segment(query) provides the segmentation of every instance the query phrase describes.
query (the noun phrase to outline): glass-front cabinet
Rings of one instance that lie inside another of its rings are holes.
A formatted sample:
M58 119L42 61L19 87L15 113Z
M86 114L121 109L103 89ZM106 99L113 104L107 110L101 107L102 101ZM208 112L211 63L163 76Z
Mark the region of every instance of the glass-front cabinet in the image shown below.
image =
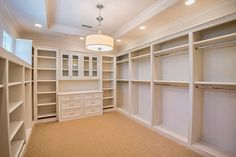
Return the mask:
M61 53L61 70L60 75L61 79L93 79L98 77L99 58L98 56L75 52L65 52Z

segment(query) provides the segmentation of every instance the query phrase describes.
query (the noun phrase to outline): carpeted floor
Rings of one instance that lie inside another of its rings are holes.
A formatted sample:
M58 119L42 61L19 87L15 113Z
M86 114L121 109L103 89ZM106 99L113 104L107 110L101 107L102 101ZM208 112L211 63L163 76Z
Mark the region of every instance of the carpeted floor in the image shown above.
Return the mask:
M39 124L35 126L32 135L25 153L24 157L199 157L201 156L176 143L169 140L131 120L119 113L115 112L106 113L102 116L93 117L60 123Z

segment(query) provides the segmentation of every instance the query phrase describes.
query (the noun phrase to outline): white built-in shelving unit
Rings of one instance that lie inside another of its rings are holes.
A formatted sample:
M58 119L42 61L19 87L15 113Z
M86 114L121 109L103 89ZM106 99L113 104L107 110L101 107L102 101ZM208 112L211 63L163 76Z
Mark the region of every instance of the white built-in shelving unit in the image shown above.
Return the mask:
M102 78L103 102L103 108L104 110L108 109L112 109L115 107L116 101L116 89L115 91L116 85L116 81L115 83L116 78L115 67L116 69L115 58L114 56L103 55L102 58Z
M25 145L27 141L27 129L32 127L32 118L30 112L32 112L32 103L30 99L32 94L31 85L31 65L23 61L14 55L8 52L1 48L0 49L0 121L1 125L0 132L0 156L7 156L16 157L20 156Z
M44 48L36 48L34 52L34 120L37 122L53 121L57 120L57 104L56 106L57 101L56 97L57 89L57 57L58 51L54 49Z
M232 157L236 156L236 133L236 125L233 123L236 118L236 45L236 20L219 24L214 26L197 29L193 29L157 40L154 42L141 48L129 50L129 52L124 52L116 56L117 66L117 110L151 128L165 136L207 156L217 156Z

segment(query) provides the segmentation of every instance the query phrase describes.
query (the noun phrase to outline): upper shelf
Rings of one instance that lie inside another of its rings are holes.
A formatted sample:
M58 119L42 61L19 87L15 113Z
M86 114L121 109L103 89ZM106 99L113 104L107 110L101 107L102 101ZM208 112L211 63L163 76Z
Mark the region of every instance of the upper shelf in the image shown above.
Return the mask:
M136 60L141 59L150 58L150 53L149 53L147 54L146 54L134 57L131 58L132 60Z
M194 43L195 47L198 48L205 48L203 47L211 45L213 46L217 44L225 44L225 43L234 41L236 44L236 33L233 33L229 34L221 36L208 39L195 42Z
M194 82L195 87L198 87L196 88L201 87L205 88L218 89L229 89L236 90L236 83L232 82L207 82L201 81L198 81Z
M189 82L185 81L176 81L162 80L154 80L154 83L157 85L172 86L189 87L187 86L189 86Z
M117 61L117 64L126 63L130 62L129 61L129 59L123 59L125 60Z
M188 50L189 44L185 44L183 45L177 46L166 49L160 50L153 53L155 56L159 56L166 55L171 53L176 52L187 50Z

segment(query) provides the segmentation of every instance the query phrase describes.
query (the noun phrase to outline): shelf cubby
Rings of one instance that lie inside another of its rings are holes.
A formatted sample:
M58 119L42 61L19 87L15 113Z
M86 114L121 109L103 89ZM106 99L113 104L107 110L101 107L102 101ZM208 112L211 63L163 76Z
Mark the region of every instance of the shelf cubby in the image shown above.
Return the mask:
M38 69L56 69L57 68L56 65L56 60L46 59L42 58L38 58L38 62L37 60L38 65Z
M51 118L56 117L56 105L51 105L47 106L38 106L38 114L37 118L40 119Z
M150 57L150 53L151 51L150 47L151 46L147 47L134 51L133 51L130 53L131 57L132 60L141 59Z
M132 96L133 100L132 101L132 116L140 121L141 121L149 125L151 125L152 119L151 115L152 115L151 95L151 86L150 84L146 84L134 83L132 85Z
M31 76L32 78L31 73L31 69L29 68L25 68L25 82L30 81L31 81Z
M48 50L44 49L46 50L40 49L38 49L37 52L37 56L40 57L49 57L54 58L55 57L56 58L57 54L56 56L56 51L52 50Z
M56 102L56 94L54 93L50 94L48 94L38 95L38 104L48 103L52 103Z
M8 83L12 83L21 82L23 81L23 66L17 64L10 61L9 60L8 75Z
M127 114L130 112L129 97L129 84L125 82L126 83L122 82L118 82L117 85L117 94L116 92L117 96L116 94L117 100L116 98L117 102L117 109Z
M116 57L116 60L117 64L126 63L130 62L129 61L129 54L127 53L128 54L124 54Z
M103 109L109 109L114 108L114 100L112 99L106 99L104 100L103 101Z
M188 142L188 131L190 102L189 99L189 92L188 88L180 87L165 86L155 85L154 90L155 95L154 96L154 118L153 123L156 129L186 143Z
M14 86L10 86L9 89L9 112L11 112L21 105L22 105L23 101L23 94L22 96L23 90L23 86L21 83L20 85Z
M50 82L39 82L37 87L39 94L41 92L56 91L56 83Z
M56 71L40 71L42 70L38 71L37 76L37 80L56 80Z
M125 63L117 65L117 79L128 79L129 77L129 64L128 63Z

